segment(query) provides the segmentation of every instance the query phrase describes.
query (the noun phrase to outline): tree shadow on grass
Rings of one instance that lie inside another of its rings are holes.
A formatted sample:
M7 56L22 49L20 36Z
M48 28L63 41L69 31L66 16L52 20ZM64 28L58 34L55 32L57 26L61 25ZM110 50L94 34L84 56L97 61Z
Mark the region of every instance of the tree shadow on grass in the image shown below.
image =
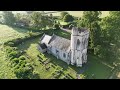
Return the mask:
M38 30L30 29L23 27L11 26L8 25L8 27L9 27L16 31L20 33L27 33L28 31L37 32L44 32L42 30Z
M31 45L32 44L37 44L39 41L40 37L34 37L36 38L31 38L31 39L26 41L22 43L17 46L19 48L17 49L23 50L27 50Z

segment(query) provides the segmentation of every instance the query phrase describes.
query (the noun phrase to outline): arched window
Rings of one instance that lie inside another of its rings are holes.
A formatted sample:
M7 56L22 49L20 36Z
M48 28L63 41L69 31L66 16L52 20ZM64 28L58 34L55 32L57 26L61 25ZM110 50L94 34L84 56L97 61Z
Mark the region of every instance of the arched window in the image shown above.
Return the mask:
M63 52L63 57L66 58L66 54L64 53Z
M78 38L77 43L77 45L76 50L79 46L80 48L80 40Z
M78 38L77 43L78 47L80 44L80 40Z

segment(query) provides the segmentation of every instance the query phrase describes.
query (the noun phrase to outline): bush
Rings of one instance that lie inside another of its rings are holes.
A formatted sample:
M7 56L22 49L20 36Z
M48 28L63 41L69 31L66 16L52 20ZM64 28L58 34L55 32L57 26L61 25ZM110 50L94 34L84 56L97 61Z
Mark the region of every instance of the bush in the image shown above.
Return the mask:
M35 72L35 74L34 72L32 78L35 79L40 79L40 78L39 74Z
M19 59L18 58L14 58L13 60L12 58L12 62L18 64L19 63Z
M64 22L72 22L74 19L72 15L66 14L63 19Z
M28 31L28 33L30 37L34 35L32 31Z
M14 43L11 41L7 43L7 45L12 46L14 46Z
M21 66L25 67L24 66L26 65L26 61L23 60L19 60L20 67Z
M22 60L26 60L25 56L20 56L19 59Z
M6 51L7 53L11 53L13 50L14 49L10 47L6 47Z
M81 74L80 73L80 77L81 79L85 79L87 77L85 75Z
M9 57L18 58L19 56L18 52L16 51L11 51L13 52L9 53Z
M60 29L60 28L58 24L54 24L54 26L52 26L56 29Z
M20 79L28 79L27 75L25 75L26 70L23 68L17 68L19 69L15 69L14 72L15 73L17 78Z
M16 68L14 69L14 73L15 73L17 78L22 79L30 79L33 74L33 68L32 68L28 66L24 67L22 67Z

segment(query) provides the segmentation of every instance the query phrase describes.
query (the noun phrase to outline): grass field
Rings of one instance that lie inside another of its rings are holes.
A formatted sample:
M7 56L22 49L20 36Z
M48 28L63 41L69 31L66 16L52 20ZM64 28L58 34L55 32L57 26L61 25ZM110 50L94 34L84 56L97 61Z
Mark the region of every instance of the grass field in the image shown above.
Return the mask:
M2 43L16 38L23 37L27 36L28 34L27 35L28 30L17 28L13 28L6 25L0 25L0 43Z

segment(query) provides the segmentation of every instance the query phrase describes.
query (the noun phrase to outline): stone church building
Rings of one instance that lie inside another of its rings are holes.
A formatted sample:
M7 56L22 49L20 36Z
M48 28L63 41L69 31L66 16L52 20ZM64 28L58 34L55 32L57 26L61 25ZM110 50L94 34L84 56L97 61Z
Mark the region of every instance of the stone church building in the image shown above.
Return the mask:
M40 38L40 42L38 48L42 53L46 52L53 55L57 57L57 59L61 59L62 60L68 64L76 65L78 67L82 67L83 64L87 62L87 48L88 44L89 32L87 29L79 29L75 27L72 29L71 40L66 39L62 37L55 35L54 34L51 36L45 34Z

